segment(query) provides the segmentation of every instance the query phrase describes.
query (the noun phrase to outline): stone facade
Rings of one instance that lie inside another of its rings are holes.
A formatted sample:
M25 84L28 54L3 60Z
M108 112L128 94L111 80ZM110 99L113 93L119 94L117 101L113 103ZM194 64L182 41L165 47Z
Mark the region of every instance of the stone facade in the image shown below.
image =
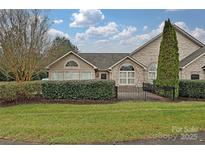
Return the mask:
M152 63L157 63L158 61L159 52L162 36L161 36L134 54L131 56L142 63L146 66L148 66ZM176 31L178 43L179 51L179 60L181 60L189 55L201 47L186 37L182 34L180 32Z
M148 68L153 63L158 63L158 59L160 46L161 41L162 37L163 36L159 37L155 40L149 44L145 46L145 47L138 51L134 54L133 53L132 57L137 60L143 64ZM201 47L195 43L181 33L176 30L177 37L179 50L179 60L181 60L189 55ZM148 72L146 72L145 75L145 82L148 82ZM184 72L186 72L185 70Z
M188 65L186 66L181 70L180 71L180 79L191 79L191 74L199 74L199 79L201 80L205 80L205 70L202 69L202 68L205 64L205 53L204 55L197 59Z

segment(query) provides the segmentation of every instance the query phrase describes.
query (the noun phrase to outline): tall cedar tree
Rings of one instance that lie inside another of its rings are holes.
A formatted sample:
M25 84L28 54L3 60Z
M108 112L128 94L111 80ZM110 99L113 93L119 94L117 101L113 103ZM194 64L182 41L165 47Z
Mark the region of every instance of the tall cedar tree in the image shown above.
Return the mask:
M169 19L166 22L165 20L165 25L163 31L162 39L160 47L160 51L158 61L157 76L156 85L161 86L174 86L176 89L175 93L175 97L179 96L178 95L179 79L179 58L178 47L178 43L175 30Z

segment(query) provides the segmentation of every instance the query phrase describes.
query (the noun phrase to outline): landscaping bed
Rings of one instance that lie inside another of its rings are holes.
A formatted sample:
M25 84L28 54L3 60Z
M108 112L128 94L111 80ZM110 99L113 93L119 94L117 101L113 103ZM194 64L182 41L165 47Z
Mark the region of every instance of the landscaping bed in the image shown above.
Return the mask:
M116 99L108 100L87 100L89 99L85 100L81 99L82 100L66 99L45 99L41 97L35 97L30 99L18 98L17 100L13 101L0 101L0 107L4 107L16 105L27 104L74 104L78 105L83 104L81 105L86 104L111 104L120 102L120 101Z
M86 144L107 143L111 143L123 141L130 141L143 139L158 138L162 137L164 135L172 135L179 134L179 132L173 131L172 127L176 127L187 131L200 131L205 130L205 102L192 102L168 103L136 101L124 102L114 104L88 105L57 104L38 104L22 105L0 108L0 138L25 142L49 144Z

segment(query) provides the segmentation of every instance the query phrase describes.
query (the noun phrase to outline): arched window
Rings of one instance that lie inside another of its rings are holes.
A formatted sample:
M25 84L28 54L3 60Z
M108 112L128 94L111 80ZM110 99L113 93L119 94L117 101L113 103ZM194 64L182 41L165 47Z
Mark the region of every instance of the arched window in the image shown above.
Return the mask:
M134 71L134 67L130 64L125 64L121 66L120 71Z
M148 70L148 81L149 83L153 83L153 79L154 81L157 77L157 64L155 63L153 63L149 65Z
M73 60L71 60L67 62L65 66L66 67L78 67L78 63Z
M134 83L135 75L134 71L134 67L130 64L124 64L120 67L119 78L119 83L122 85L133 85Z

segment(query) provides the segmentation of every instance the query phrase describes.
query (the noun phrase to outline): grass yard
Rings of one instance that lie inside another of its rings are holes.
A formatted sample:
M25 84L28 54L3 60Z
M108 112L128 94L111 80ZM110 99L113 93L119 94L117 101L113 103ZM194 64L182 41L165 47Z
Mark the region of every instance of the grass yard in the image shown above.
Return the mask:
M42 104L20 105L8 107L0 107L0 138L10 139L14 140L53 144L57 143L65 144L96 143L110 143L116 141L124 141L142 139L150 138L157 134L172 134L172 125L181 128L198 128L198 130L205 130L205 102L160 103L158 102L122 102L122 103L103 105L82 105L60 104Z

